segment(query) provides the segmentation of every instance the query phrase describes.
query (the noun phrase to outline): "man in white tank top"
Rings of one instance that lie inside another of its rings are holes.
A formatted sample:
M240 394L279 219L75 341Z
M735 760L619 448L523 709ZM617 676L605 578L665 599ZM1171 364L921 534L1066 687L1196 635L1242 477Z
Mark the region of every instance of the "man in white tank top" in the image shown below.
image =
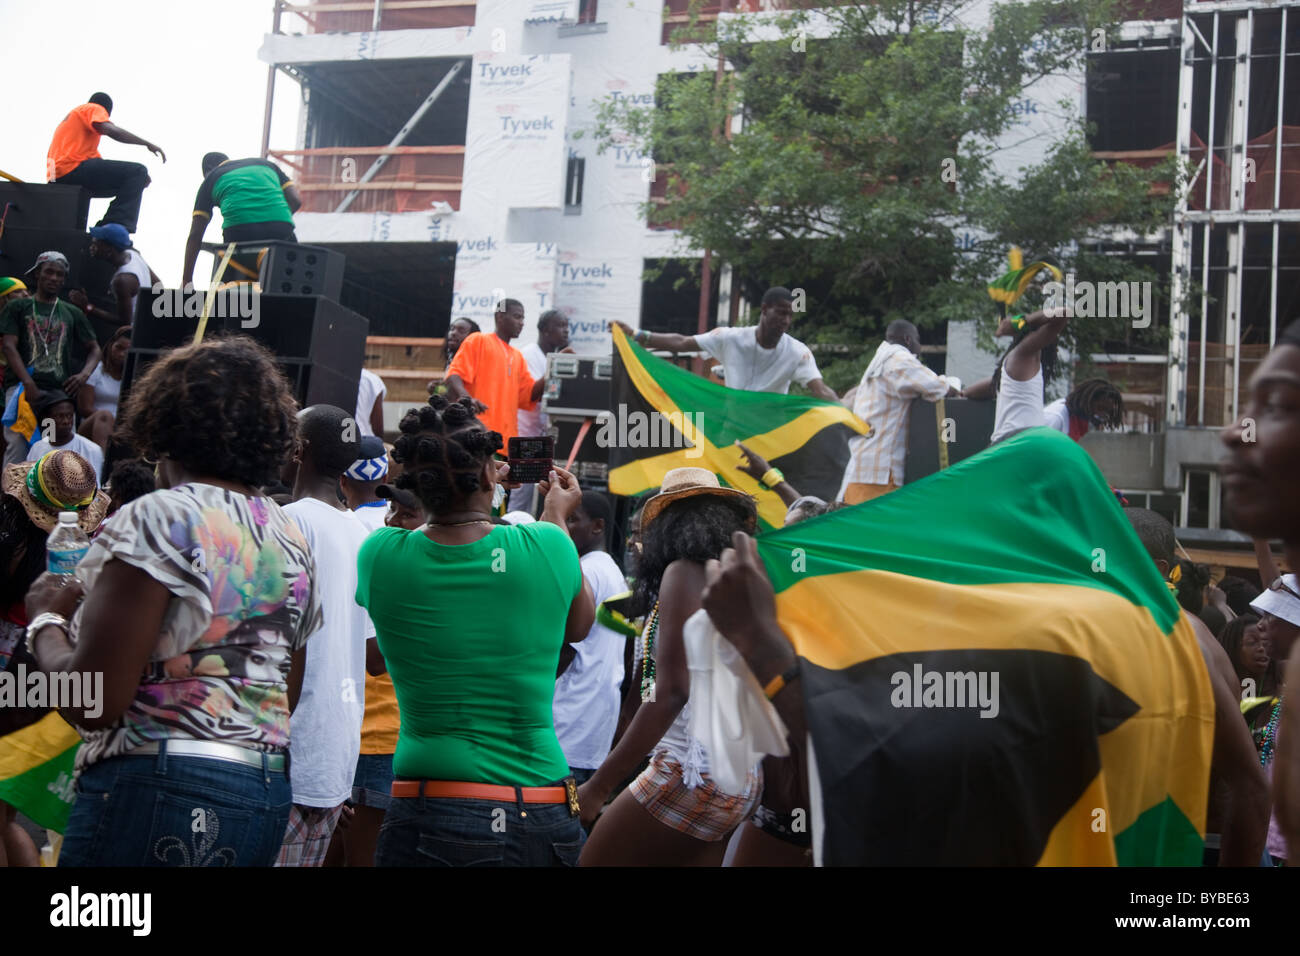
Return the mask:
M84 291L80 290L71 294L68 298L91 318L97 318L116 327L132 324L136 301L140 291L151 287L159 281L139 252L134 249L129 235L124 227L114 222L89 229L91 240L89 251L92 257L113 263L117 268L110 285L115 301L115 310L107 310L96 307L85 298Z

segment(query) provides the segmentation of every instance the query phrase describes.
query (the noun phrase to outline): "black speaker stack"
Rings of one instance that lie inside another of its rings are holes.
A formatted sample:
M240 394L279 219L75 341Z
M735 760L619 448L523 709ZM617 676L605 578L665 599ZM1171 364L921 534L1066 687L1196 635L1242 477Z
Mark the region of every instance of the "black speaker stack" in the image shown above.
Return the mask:
M205 339L219 335L243 334L260 342L276 355L300 405L331 404L352 412L356 407L369 321L326 296L255 293L250 285L226 287L216 293L205 331ZM122 382L124 396L134 380L165 350L189 344L193 340L206 291L182 293L179 289L142 292L137 300L133 334Z
M69 290L82 289L93 304L111 312L115 306L110 286L116 268L109 262L93 259L89 253L90 238L86 230L90 196L88 191L77 186L0 181L0 270L0 275L20 278L32 288L25 275L41 252L58 251L69 260L69 273L64 289L64 298ZM102 344L113 332L113 323L96 321L91 322Z
M240 242L234 254L251 262L262 292L245 283L218 291L204 336L245 333L275 352L301 406L327 402L352 411L356 405L369 321L339 304L345 261L340 252L283 241ZM111 313L116 308L110 285L116 266L89 256L89 191L76 186L0 181L0 276L23 277L41 252L56 250L69 260L69 274L63 292L81 288L93 304ZM121 387L124 397L132 382L163 350L187 344L194 339L206 290L186 294L174 289L142 289L137 299L132 340ZM111 335L116 323L92 320L102 345ZM244 273L229 278L253 278Z

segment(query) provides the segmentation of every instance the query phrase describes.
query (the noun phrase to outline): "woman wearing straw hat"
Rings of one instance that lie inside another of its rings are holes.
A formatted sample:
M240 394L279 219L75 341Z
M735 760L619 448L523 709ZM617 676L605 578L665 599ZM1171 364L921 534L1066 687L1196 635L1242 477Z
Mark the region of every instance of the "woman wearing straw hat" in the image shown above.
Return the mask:
M11 677L34 673L40 668L21 642L28 622L24 601L30 586L46 568L46 540L62 510L79 510L81 529L93 533L107 510L108 496L98 489L93 467L73 451L51 451L37 461L8 466L0 479L0 651L0 671L8 671ZM0 736L0 746L0 753L12 753L20 732L27 770L8 786L0 787L0 803L0 866L38 866L37 847L15 819L15 808L42 826L62 831L68 806L57 798L54 773L38 770L79 742L79 735L46 707L0 707Z
M709 776L707 751L689 733L689 680L682 633L684 623L701 605L707 560L718 558L736 531L755 532L756 506L749 494L721 486L714 472L698 468L678 468L666 473L660 493L645 503L641 523L643 550L639 559L636 598L648 617L638 649L642 663L642 705L618 744L578 794L583 822L593 822L611 791L634 771L645 755L651 753L650 765L605 811L583 850L581 865L721 865L730 833L754 812L761 790L761 770L755 766L741 794L724 793Z

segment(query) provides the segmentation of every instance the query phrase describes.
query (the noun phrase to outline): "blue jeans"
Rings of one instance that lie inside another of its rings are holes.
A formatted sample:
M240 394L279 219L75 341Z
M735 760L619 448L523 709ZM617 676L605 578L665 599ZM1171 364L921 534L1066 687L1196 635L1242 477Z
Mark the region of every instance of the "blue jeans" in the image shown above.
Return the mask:
M377 867L459 867L463 866L510 867L576 866L585 836L577 816L571 816L566 804L525 804L517 800L500 804L486 799L393 798L380 831L376 854Z
M393 754L360 754L356 767L352 792L352 800L355 805L369 807L385 813L391 804L391 786L394 779L393 764Z
M111 757L88 767L77 780L75 797L58 862L58 866L272 866L284 839L292 795L286 772L204 757L172 756L166 754Z

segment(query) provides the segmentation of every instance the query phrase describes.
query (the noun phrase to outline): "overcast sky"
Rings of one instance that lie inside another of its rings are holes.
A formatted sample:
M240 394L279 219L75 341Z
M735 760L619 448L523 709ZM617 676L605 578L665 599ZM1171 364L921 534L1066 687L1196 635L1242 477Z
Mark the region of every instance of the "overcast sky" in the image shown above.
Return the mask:
M23 180L44 182L46 153L55 128L71 108L87 101L90 94L101 89L114 99L113 122L163 148L166 164L143 147L125 145L103 137L99 151L104 158L140 162L148 167L153 183L145 190L135 245L167 286L178 285L195 194L202 179L200 160L204 153L218 149L236 159L260 154L267 68L256 56L274 16L272 0L223 0L215 4L191 0L124 0L115 4L93 0L41 0L35 3L0 0L8 97L6 129L0 137L0 169ZM277 83L271 148L295 148L299 86L281 75ZM101 217L109 200L92 200L90 225ZM211 272L210 256L202 255L195 278L206 278ZM219 213L204 239L220 242ZM303 26L297 17L287 16L284 29L297 32Z

